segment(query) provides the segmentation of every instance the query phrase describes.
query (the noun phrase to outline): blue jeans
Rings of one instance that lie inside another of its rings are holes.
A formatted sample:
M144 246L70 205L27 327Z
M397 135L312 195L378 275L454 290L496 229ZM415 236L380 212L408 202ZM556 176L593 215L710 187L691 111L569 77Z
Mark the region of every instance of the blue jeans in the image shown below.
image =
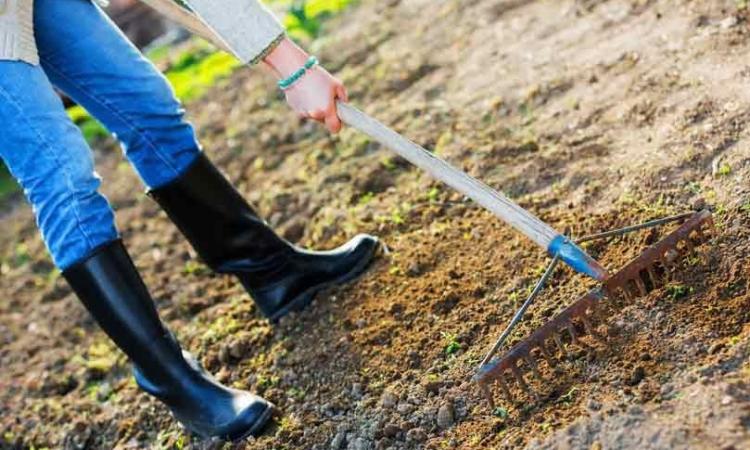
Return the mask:
M35 0L35 31L42 67L15 61L0 61L0 156L23 189L34 210L38 226L56 265L63 270L84 259L97 247L118 238L112 210L108 202L98 191L101 181L94 168L92 154L80 131L70 120L53 88L57 87L85 108L121 141L126 157L133 165L147 187L158 189L183 173L201 152L193 129L183 118L183 110L167 81L128 41L96 5L89 0Z

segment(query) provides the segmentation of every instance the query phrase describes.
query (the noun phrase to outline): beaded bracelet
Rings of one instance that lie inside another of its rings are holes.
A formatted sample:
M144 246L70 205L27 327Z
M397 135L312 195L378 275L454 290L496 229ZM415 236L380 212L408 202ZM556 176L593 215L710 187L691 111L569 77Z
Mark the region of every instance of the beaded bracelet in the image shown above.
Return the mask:
M293 73L287 78L278 81L278 85L280 89L285 90L291 87L295 83L311 69L319 63L318 59L314 56L310 56L305 63L304 66Z

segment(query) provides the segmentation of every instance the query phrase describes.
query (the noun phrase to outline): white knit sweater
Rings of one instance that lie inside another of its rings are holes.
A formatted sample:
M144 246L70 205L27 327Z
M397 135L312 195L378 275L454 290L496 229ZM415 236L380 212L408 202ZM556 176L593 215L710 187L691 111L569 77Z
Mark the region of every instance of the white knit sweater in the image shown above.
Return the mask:
M258 0L187 0L194 10L204 21L222 35L238 36L235 42L228 42L233 49L249 63L255 62L269 50L284 34L283 27L271 12ZM0 0L0 60L21 60L35 65L40 63L34 37L33 12L34 0ZM233 33L226 33L228 27L233 28Z

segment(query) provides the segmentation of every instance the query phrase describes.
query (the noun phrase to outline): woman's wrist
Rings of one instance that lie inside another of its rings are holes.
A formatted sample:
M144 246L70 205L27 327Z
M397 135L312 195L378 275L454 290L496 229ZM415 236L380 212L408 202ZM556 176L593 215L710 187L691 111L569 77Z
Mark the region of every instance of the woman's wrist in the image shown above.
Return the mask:
M278 79L288 78L298 70L305 65L309 58L309 54L299 47L292 41L285 36L279 43L263 60L264 64L273 72Z

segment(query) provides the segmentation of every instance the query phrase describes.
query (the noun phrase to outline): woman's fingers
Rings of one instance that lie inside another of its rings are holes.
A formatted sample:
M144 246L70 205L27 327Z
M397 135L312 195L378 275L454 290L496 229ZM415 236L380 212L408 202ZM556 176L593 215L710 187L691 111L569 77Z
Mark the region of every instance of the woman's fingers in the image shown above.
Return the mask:
M326 116L325 123L327 127L331 133L337 133L342 129L342 124L334 109L333 113Z
M328 105L323 109L315 109L304 112L300 112L300 117L308 118L325 124L326 128L332 133L336 133L340 131L342 127L342 123L338 115L336 102L338 98L343 101L348 101L348 98L346 90L341 84L335 84L329 92Z
M338 85L336 88L336 97L346 103L349 101L348 97L348 93L343 85Z
M321 122L325 120L326 116L326 111L325 111L321 109L319 110L314 110L309 112L308 115L311 119Z

